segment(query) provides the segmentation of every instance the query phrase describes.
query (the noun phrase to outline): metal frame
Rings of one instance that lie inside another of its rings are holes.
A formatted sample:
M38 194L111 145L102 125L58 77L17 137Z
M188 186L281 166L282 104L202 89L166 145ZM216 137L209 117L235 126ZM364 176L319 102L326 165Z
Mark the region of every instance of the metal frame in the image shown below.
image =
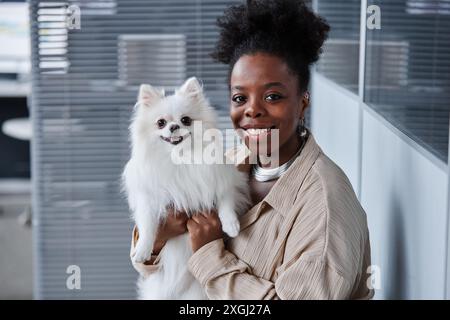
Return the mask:
M358 116L359 120L358 129L359 138L358 136L358 148L359 152L358 167L358 187L357 194L359 199L361 199L362 191L362 166L363 144L363 115L362 106L364 99L365 70L366 46L366 16L367 0L361 0L360 15L360 36L359 67L358 92L359 101Z

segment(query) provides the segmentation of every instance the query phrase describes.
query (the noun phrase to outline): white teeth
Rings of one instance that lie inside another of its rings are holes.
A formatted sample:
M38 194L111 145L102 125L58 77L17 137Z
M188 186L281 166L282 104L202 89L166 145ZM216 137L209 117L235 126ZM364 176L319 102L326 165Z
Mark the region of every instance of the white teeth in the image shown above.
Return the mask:
M270 130L270 128L257 129L253 128L248 128L250 129L247 129L248 134L253 135L259 135L264 133L268 133Z

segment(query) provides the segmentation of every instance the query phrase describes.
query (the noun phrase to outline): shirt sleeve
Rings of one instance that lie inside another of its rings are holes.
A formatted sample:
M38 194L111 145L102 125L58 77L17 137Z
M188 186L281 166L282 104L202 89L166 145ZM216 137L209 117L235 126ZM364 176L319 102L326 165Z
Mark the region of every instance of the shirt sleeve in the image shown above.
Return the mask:
M139 237L139 234L136 226L135 225L132 232L132 236L130 252L130 257L132 264L134 268L142 277L146 277L155 272L159 270L159 265L160 255L152 255L149 261L143 262L145 263L140 263L134 262L132 258L134 257L135 253L135 244Z
M275 282L270 281L253 275L248 265L226 250L222 239L218 239L207 244L195 252L188 262L189 269L196 279L201 283L210 299L249 299L253 300L296 299L348 299L351 291L351 284L326 263L319 258L309 259L300 258L288 267L280 274Z

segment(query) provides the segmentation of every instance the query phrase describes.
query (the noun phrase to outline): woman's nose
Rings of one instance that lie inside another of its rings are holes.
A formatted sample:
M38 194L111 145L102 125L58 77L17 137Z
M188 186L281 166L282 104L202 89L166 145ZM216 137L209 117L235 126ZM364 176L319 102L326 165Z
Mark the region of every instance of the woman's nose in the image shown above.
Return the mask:
M264 109L260 107L258 103L255 102L250 105L249 105L245 111L245 115L246 117L255 118L260 117L263 115L264 111Z

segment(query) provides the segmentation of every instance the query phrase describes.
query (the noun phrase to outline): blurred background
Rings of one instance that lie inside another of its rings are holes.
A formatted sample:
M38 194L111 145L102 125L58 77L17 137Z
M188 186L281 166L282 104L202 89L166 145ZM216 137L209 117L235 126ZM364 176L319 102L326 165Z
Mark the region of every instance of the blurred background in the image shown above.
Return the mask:
M80 0L76 1L0 1L0 299L134 299L136 274L130 263L129 252L132 225L124 198L119 193L119 176L129 155L128 126L139 84L145 82L172 90L188 77L195 76L203 81L206 93L219 113L221 129L231 128L228 115L227 67L213 62L209 55L218 36L215 20L227 6L242 1L198 0ZM448 162L450 87L450 0L418 0L360 1L313 0L306 3L330 22L332 30L319 64L314 67L311 85L312 104L307 121L322 149L346 172L368 216L373 262L379 272L380 282L376 290L376 299L446 299L450 298L449 195L449 169ZM380 9L380 28L369 28L367 21L374 13L372 4ZM80 289L67 285L74 265L80 273Z

